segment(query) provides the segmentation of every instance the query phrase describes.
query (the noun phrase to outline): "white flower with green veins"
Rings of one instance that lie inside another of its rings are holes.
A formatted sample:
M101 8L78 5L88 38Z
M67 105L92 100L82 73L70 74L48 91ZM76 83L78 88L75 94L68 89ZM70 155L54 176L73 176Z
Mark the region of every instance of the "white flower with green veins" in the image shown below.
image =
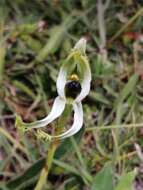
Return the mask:
M78 132L81 128L83 124L83 117L82 100L88 95L90 90L91 76L91 72L88 60L85 53L86 47L86 40L85 38L81 38L76 44L67 58L64 62L60 69L56 84L57 88L58 96L55 100L51 111L45 118L31 123L27 123L23 122L19 116L16 117L16 127L23 131L24 132L30 130L34 128L37 129L37 136L46 140L57 139L63 139L71 136ZM65 132L58 135L50 135L43 131L38 129L44 127L59 117L63 112L65 108L66 104L71 104L73 108L74 114L74 120L72 125L70 129L69 129Z

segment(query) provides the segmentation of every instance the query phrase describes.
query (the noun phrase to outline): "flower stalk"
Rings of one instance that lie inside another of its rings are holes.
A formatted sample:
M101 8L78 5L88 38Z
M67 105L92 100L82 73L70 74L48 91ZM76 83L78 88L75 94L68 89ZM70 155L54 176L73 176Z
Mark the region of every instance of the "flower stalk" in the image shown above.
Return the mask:
M38 181L34 190L42 190L46 182L46 180L51 169L54 156L57 149L60 143L60 141L58 140L54 141L53 140L50 144L48 153L47 154L46 160L45 161L45 165L42 170ZM67 116L69 113L71 109L71 106L67 106L64 112L62 117L60 118L56 127L56 132L55 130L56 135L60 134L62 132L64 124L65 125L67 121Z
M88 94L90 90L91 74L89 63L87 58L85 54L86 46L86 40L82 37L76 44L67 58L63 63L60 69L59 74L57 78L57 84L56 82L58 96L56 97L52 108L50 113L43 119L31 123L27 123L23 122L20 116L16 116L16 122L15 124L18 130L24 133L29 130L36 129L36 134L37 138L47 141L51 141L50 147L47 156L44 168L42 170L37 184L34 190L42 190L47 178L52 165L53 158L56 150L60 142L59 140L67 138L77 133L81 128L83 124L83 116L82 101ZM50 123L60 117L58 123L55 127L55 134L53 135L48 133L41 129L45 127ZM63 132L63 128L66 124L71 108L74 112L73 123L71 127L67 131Z

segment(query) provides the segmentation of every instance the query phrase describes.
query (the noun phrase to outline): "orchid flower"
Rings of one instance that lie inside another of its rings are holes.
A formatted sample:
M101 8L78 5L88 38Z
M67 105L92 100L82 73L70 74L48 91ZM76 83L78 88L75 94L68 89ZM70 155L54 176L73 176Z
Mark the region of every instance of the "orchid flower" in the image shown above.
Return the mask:
M78 132L81 128L83 124L83 117L82 100L88 95L90 90L91 76L91 72L88 60L85 53L86 47L86 40L85 38L81 38L76 44L67 58L64 62L60 69L56 84L57 88L58 96L56 97L52 107L51 111L48 116L47 116L43 119L31 123L27 123L23 122L19 116L16 117L16 127L17 127L25 132L26 131L33 129L37 129L37 136L46 140L57 139L63 139L71 136ZM46 126L59 117L63 112L65 108L66 104L71 104L74 112L74 120L72 126L67 131L62 133L58 135L50 135L39 128L45 127Z

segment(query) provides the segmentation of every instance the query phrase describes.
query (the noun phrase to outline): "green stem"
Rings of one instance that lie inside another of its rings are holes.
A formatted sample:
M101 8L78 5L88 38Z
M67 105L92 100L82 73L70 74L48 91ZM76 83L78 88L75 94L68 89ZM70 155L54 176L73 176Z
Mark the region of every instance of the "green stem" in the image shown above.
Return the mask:
M48 152L45 165L41 172L40 177L36 185L35 190L42 190L44 186L50 170L52 165L53 160L55 152L57 148L59 143L58 143L55 141L51 143L49 152Z
M102 126L92 127L86 128L86 131L103 130L109 130L117 128L119 129L122 128L142 128L143 127L143 123L132 123L130 124L120 124L116 125Z
M50 148L48 152L44 168L42 170L38 181L34 190L42 190L46 182L46 180L49 174L50 170L52 166L53 161L55 153L60 143L60 141L58 140L54 140L56 141L52 141L50 145ZM65 110L62 117L60 118L56 127L56 132L55 130L56 135L60 134L62 131L64 125L65 127L65 124L68 118L69 113L71 109L71 107L72 106L68 105Z
M6 52L5 45L3 44L1 45L0 43L0 85L2 83L4 74L4 70L5 60L5 56Z

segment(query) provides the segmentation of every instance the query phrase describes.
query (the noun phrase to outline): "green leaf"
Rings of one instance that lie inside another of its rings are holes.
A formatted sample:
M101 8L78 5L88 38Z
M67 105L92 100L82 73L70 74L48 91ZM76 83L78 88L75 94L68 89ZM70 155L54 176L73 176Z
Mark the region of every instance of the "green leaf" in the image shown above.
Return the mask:
M37 53L39 52L42 47L42 43L41 45L40 41L37 40L28 35L21 35L21 39L23 40L27 47L32 48L30 49Z
M72 16L70 14L70 16L65 19L65 20L61 25L53 27L52 30L50 34L50 38L49 39L45 45L40 51L36 59L41 62L45 60L49 54L51 54L55 53L57 49L58 49L62 42L65 37L66 30L70 28L74 23L74 20ZM69 23L71 24L68 24Z
M110 164L106 164L101 171L98 172L94 179L93 184L91 190L113 190L113 173L112 168Z
M30 88L25 84L20 81L16 80L14 80L13 83L14 85L26 94L30 97L35 100L36 96Z
M126 173L123 174L120 179L119 182L116 187L115 190L133 190L134 189L133 186L133 182L135 177L137 173L135 169L134 171L133 171Z
M120 93L120 94L116 101L116 104L118 104L124 101L133 91L136 85L139 78L140 77L136 74L135 74L131 76L128 82L124 87Z
M24 185L25 187L25 183L29 183L27 182L36 176L40 173L40 171L44 165L45 160L43 159L40 160L35 163L29 168L21 175L20 175L14 179L10 180L7 184L7 187L11 189L12 190L14 190L20 186Z
M95 100L99 102L103 103L107 105L110 105L110 101L109 103L108 99L106 99L106 97L100 93L96 92L92 92L94 91L90 92L89 96Z
M139 77L135 72L135 74L131 76L128 82L121 91L118 97L115 102L114 108L116 109L116 124L120 124L122 119L124 115L124 111L122 110L124 110L123 106L123 102L129 97L129 95L133 93L139 78Z
M24 173L20 175L9 181L8 180L7 187L11 189L11 190L15 190L17 188L22 187L26 185L25 182L26 182L28 186L29 184L34 177L36 177L39 173L40 175L40 172L44 165L45 161L45 159L42 159L33 164L28 169L24 171ZM75 149L73 149L72 145L71 147L71 141L72 140L68 139L62 143L57 150L54 158L57 159L58 159L66 153L70 152ZM83 130L80 131L80 132L75 135L75 140L79 143L80 140L83 134Z

